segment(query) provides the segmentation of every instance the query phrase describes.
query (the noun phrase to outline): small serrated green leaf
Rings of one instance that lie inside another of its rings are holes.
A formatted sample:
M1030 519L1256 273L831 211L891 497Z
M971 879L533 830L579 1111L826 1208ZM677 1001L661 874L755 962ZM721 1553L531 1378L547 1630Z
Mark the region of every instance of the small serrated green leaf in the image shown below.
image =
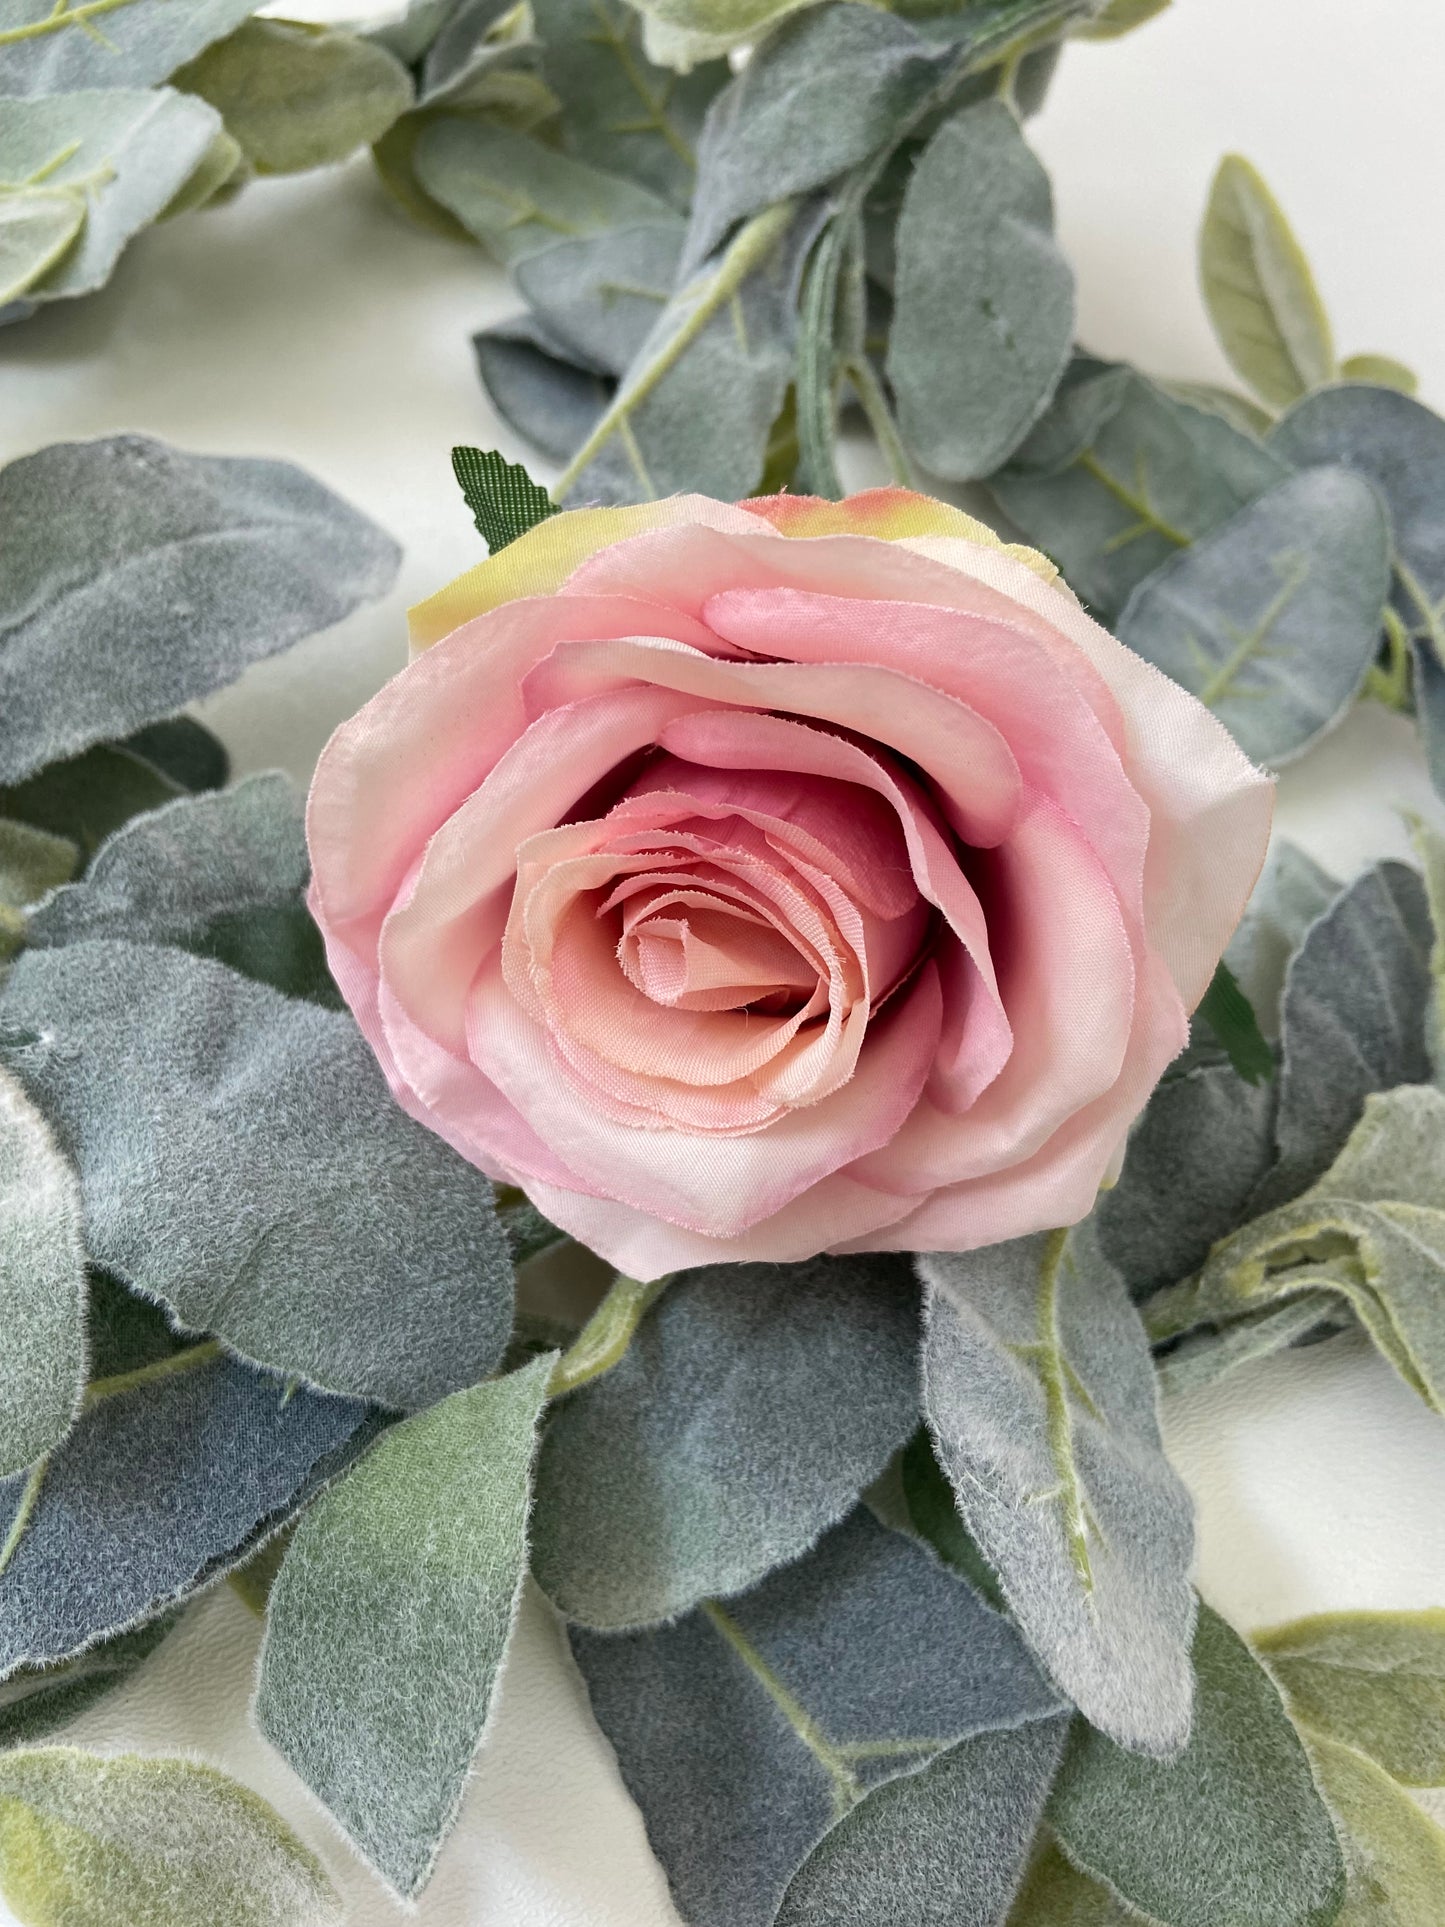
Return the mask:
M1412 1787L1434 1787L1445 1784L1445 1608L1407 1612L1347 1612L1316 1615L1270 1628L1253 1635L1253 1644L1284 1691L1296 1721L1366 1753L1395 1778Z
M1205 305L1221 345L1235 370L1265 401L1282 407L1335 377L1336 367L1330 325L1303 251L1286 218L1258 171L1240 155L1226 155L1214 177L1200 237L1199 270Z
M499 451L460 445L452 449L452 468L477 528L493 554L558 511L546 490L533 481L523 465L508 461Z
M1393 357L1368 352L1347 357L1340 363L1339 372L1342 378L1392 388L1410 396L1415 395L1419 386L1418 377L1413 370Z
M1262 1032L1252 1005L1227 963L1221 960L1197 1011L1229 1058L1235 1070L1247 1083L1256 1084L1269 1080L1275 1073L1274 1055Z

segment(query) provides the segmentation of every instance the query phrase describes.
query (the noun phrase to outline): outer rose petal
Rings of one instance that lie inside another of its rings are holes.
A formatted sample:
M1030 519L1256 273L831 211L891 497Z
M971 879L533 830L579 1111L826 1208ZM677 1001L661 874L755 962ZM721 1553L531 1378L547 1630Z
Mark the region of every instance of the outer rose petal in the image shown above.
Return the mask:
M1038 551L1022 544L1006 544L991 528L956 507L903 488L891 487L860 492L839 502L817 497L786 494L752 498L739 506L766 521L785 536L802 538L833 534L858 534L889 540L935 535L960 537L982 545L1003 549L1050 583L1058 577L1057 567Z

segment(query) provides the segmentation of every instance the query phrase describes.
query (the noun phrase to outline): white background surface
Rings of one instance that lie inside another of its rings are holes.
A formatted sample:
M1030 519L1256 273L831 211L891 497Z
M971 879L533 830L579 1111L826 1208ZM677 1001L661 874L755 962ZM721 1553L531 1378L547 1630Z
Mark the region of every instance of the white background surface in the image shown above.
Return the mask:
M524 454L493 421L472 373L468 332L517 305L480 255L412 228L385 203L364 160L318 176L251 187L230 207L177 220L133 246L108 291L0 333L0 457L56 440L137 428L201 451L285 455L302 462L393 530L407 550L399 587L387 602L257 671L209 707L241 770L281 763L303 780L327 732L404 661L403 608L476 559L481 549L449 474L452 441L494 442ZM1264 170L1311 253L1344 353L1377 348L1413 363L1434 406L1445 404L1445 229L1440 222L1445 15L1435 0L1175 0L1174 10L1121 44L1072 47L1033 135L1055 178L1060 232L1080 275L1082 339L1163 375L1224 377L1195 293L1192 242L1210 175L1221 151L1242 150ZM1201 1587L1242 1629L1328 1607L1445 1605L1445 1430L1360 1340L1344 1339L1239 1372L1165 1412L1171 1448L1199 1503ZM664 1884L545 1607L531 1599L462 1819L417 1917L424 1927L676 1927ZM194 1751L227 1767L275 1801L326 1858L348 1898L350 1927L386 1927L403 1919L245 1722L258 1628L223 1586L132 1684L75 1728L76 1740ZM1279 825L1342 875L1385 849L1402 850L1400 807L1434 809L1408 725L1366 706L1281 784Z

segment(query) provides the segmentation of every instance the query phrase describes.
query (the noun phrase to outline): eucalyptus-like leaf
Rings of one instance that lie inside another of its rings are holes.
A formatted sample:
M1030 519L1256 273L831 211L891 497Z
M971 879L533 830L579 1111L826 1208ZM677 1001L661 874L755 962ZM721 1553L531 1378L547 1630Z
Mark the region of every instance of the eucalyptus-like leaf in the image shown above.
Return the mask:
M161 212L159 220L167 220L207 205L225 188L240 186L247 177L247 161L239 142L222 127L215 134L197 166Z
M182 6L171 0L123 0L97 17L97 9L77 0L0 0L0 95L56 95L86 90L145 89L159 84L211 42L224 36L255 10L256 0L189 0Z
M1295 758L1340 719L1359 693L1377 651L1382 612L1390 590L1390 538L1384 511L1372 486L1342 467L1319 467L1283 480L1185 552L1174 556L1136 586L1117 624L1120 639L1172 677L1218 715L1253 760L1277 765Z
M192 1760L133 1755L96 1755L65 1747L21 1749L0 1756L0 1892L21 1921L83 1927L103 1921L109 1927L218 1927L342 1927L342 1905L321 1864L265 1801L235 1780Z
M25 281L24 296L31 303L87 293L104 284L124 247L139 231L157 219L200 164L220 124L215 112L198 99L163 88L147 92L126 90L67 93L8 100L0 124L0 180L18 187L43 187L54 195L70 190L82 199L84 218L71 243L57 250L54 265ZM0 47L0 57L15 50Z
M474 118L441 116L429 122L417 140L413 159L419 184L508 266L559 239L600 234L623 224L675 219L671 206L636 183L602 171L547 147L535 138Z
M1103 428L1129 397L1132 372L1126 365L1106 363L1082 350L1075 351L1058 384L1047 409L1010 457L1009 472L1055 475L1080 459L1098 438Z
M398 1107L351 1016L291 998L215 963L174 949L106 940L22 953L0 1000L0 1056L18 1077L79 1169L91 1258L168 1305L183 1327L216 1333L243 1356L325 1388L403 1408L418 1407L484 1377L500 1359L512 1323L512 1266L487 1180Z
M401 62L383 48L345 31L285 20L259 19L246 21L174 75L174 85L209 102L221 115L226 129L239 144L248 163L260 174L285 174L333 164L379 139L414 100L412 82Z
M918 1294L905 1260L890 1256L820 1258L803 1265L720 1265L685 1274L670 1285L643 1321L619 1365L562 1402L548 1424L539 1461L533 1566L541 1585L569 1617L602 1629L659 1623L705 1599L742 1592L774 1567L799 1555L848 1510L918 1423Z
M1201 1606L1193 1650L1197 1685L1190 1744L1174 1762L1151 1760L1124 1750L1103 1734L1077 1721L1048 1816L1069 1857L1162 1927L1327 1927L1338 1915L1344 1887L1343 1864L1331 1821L1315 1787L1308 1760L1272 1682L1237 1635L1207 1606Z
M1205 411L1217 414L1239 431L1262 439L1269 433L1273 419L1272 415L1257 403L1228 389L1207 383L1170 381L1162 384L1166 392L1178 399Z
M684 1918L695 1927L770 1927L793 1871L842 1818L874 1798L870 1790L917 1769L962 1739L1042 1723L1056 1748L1058 1703L1011 1625L920 1547L858 1509L805 1556L723 1606L713 1601L654 1631L616 1635L571 1629L572 1649L585 1676L594 1712L613 1746Z
M449 10L438 33L426 48L421 67L419 97L426 105L444 104L455 109L468 107L474 83L499 61L513 56L526 41L506 30L509 17L516 13L510 0L463 0Z
M1396 1779L1414 1788L1445 1786L1445 1610L1436 1608L1410 1612L1343 1612L1318 1615L1273 1627L1254 1635L1252 1642L1282 1689L1297 1721L1366 1753Z
M598 371L572 363L534 316L526 315L489 327L471 338L480 380L499 416L549 460L561 465L585 442L604 412L615 386Z
M154 1619L243 1560L355 1454L371 1433L368 1406L315 1394L226 1357L209 1341L91 1380L81 1418L62 1444L33 1472L0 1481L0 1675L65 1660L97 1643Z
M124 435L93 442L56 444L10 463L0 474L0 518L6 530L6 571L0 591L0 711L5 717L0 783L13 784L52 762L164 716L237 678L244 667L332 624L389 587L400 559L395 544L362 515L298 468L277 461L190 455L141 436ZM83 113L84 97L66 96L66 105ZM104 633L109 647L98 651L92 638Z
M487 1721L515 1615L525 1566L527 1514L535 1429L556 1355L549 1353L510 1375L460 1391L386 1433L359 1465L307 1512L297 1529L270 1593L256 1709L257 1723L391 1888L410 1898L427 1882L439 1847L455 1821L474 1753Z
M542 74L562 104L561 132L569 151L589 163L635 179L679 208L687 208L694 191L699 136L708 104L731 76L725 60L705 61L683 75L656 69L644 54L642 16L623 0L533 0L532 15L541 47Z
M1053 240L1051 195L1047 176L1003 102L987 100L952 117L934 135L913 172L899 221L893 318L887 364L906 444L930 470L957 481L990 474L1012 453L1046 407L1069 359L1074 317L1073 274Z
M1138 582L1289 474L1285 460L1215 415L1172 398L1142 376L1131 371L1118 404L1108 412L1089 446L1064 470L1043 474L1007 467L989 479L989 486L1008 518L1058 563L1071 586L1104 618L1118 614ZM1045 414L1035 436L1051 422Z
M510 463L497 451L457 445L452 452L453 471L479 531L492 554L557 511L548 496L520 464Z
M1272 1041L1279 1037L1286 968L1312 925L1340 895L1341 885L1297 845L1278 841L1273 844L1240 925L1226 952L1226 960L1251 1002L1263 1034Z
M129 1680L174 1629L180 1610L90 1647L70 1660L18 1671L0 1684L0 1750L30 1745L64 1727Z
M9 305L44 277L68 252L85 224L88 204L83 190L73 187L39 185L31 186L0 186L0 305Z
M1335 1918L1336 1927L1433 1927L1439 1916L1441 1894L1445 1891L1445 1831L1418 1806L1376 1762L1355 1748L1315 1730L1301 1730L1321 1790L1335 1817L1346 1866L1347 1886L1345 1905Z
M1279 205L1256 169L1240 155L1230 154L1221 163L1213 180L1200 237L1200 279L1206 307L1220 344L1237 373L1270 405L1285 406L1334 378L1335 356L1328 318L1303 251Z
M918 1265L927 1287L923 1373L925 1412L965 1524L996 1574L1021 1631L1059 1687L1093 1723L1125 1746L1156 1755L1177 1752L1190 1732L1193 1523L1189 1497L1164 1456L1159 1436L1154 1375L1143 1330L1119 1277L1085 1228L1029 1237L970 1254L922 1256Z
M86 1371L84 1324L86 1297L85 1253L81 1233L81 1196L75 1172L58 1148L44 1121L13 1078L0 1072L0 1326L5 1336L0 1362L0 1476L16 1472L40 1458L66 1435L79 1409Z
M613 376L622 376L638 354L673 293L684 234L683 222L675 220L631 224L597 235L559 241L526 256L515 265L514 276L519 292L569 357Z

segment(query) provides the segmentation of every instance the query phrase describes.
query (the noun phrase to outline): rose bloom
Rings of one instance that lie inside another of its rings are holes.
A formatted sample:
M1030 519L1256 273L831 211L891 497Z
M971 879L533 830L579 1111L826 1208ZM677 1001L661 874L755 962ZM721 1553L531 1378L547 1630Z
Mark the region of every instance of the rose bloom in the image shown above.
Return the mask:
M402 1105L493 1178L521 1187L551 1220L640 1279L711 1260L796 1260L824 1251L969 1249L1081 1219L1119 1163L1127 1129L1175 1053L1262 864L1272 789L1203 706L1089 619L1046 561L937 501L891 488L833 503L784 495L730 506L694 496L548 519L413 612L415 659L330 740L311 791L312 904L336 979Z

